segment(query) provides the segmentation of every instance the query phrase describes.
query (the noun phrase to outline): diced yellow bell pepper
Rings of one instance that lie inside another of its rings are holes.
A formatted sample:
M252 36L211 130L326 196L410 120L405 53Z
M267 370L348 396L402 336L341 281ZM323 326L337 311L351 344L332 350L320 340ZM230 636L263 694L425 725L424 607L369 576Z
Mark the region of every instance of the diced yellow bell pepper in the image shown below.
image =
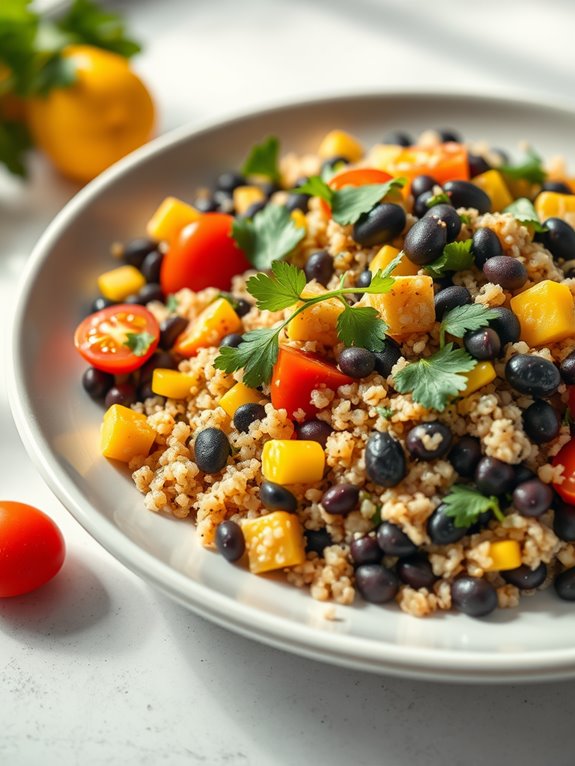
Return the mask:
M385 269L400 252L398 249L390 245L384 245L373 258L369 264L369 268L372 273ZM416 276L420 268L411 262L404 253L399 263L392 272L392 277L403 276Z
M232 418L239 407L248 403L258 403L265 398L260 391L248 387L242 382L238 382L228 391L223 395L219 401L219 406L223 408L229 417Z
M115 302L120 302L130 295L137 293L145 285L146 281L142 273L135 267L131 265L124 265L103 273L98 278L97 282L99 290L104 297Z
M557 217L565 221L575 228L575 195L563 194L557 192L543 191L536 197L534 205L539 218L542 222L551 217Z
M262 452L262 473L267 480L283 485L304 483L303 484L314 483L322 479L325 466L325 453L319 442L303 440L290 440L274 439L265 443Z
M520 566L522 562L521 555L521 548L519 544L516 540L501 540L490 543L488 554L492 560L492 564L485 568L485 571L501 571L514 569Z
M543 280L512 298L510 302L511 308L519 320L521 328L521 340L525 341L530 347L536 347L559 341L575 336L575 314L573 297L567 285L548 280Z
M346 132L341 130L332 130L325 136L320 145L318 151L319 156L323 160L338 156L343 156L353 163L357 162L363 157L364 151L362 145L352 136Z
M329 345L334 345L338 342L337 331L337 321L344 308L341 302L334 297L309 307L292 319L287 326L287 335L292 340L303 341L314 340ZM326 293L325 288L317 283L313 282L306 285L301 297L310 298ZM303 304L298 303L294 308Z
M298 228L303 228L307 233L307 219L305 214L303 211L296 209L291 212L291 217L294 222Z
M483 190L490 198L492 205L492 209L495 213L501 211L513 202L513 198L499 170L491 169L472 178L471 182Z
M565 181L570 188L573 193L575 194L575 180L574 178L570 178Z
M201 215L199 211L190 205L174 197L166 197L159 206L148 222L146 228L148 236L156 241L172 242L183 228L193 222L199 219Z
M122 405L114 404L108 409L104 415L101 431L101 441L100 445L102 456L124 462L128 462L134 457L148 455L155 438L155 430L148 425L146 416Z
M242 322L228 301L222 297L212 302L203 311L176 340L172 350L183 356L189 357L195 354L199 348L217 346L226 335L240 331L242 327Z
M376 308L388 324L390 335L399 337L416 332L423 333L430 331L433 327L435 316L433 280L430 276L397 276L391 290L387 293L379 295L366 294L360 303L364 305L370 305Z
M460 396L465 397L493 381L496 377L496 371L490 361L479 362L472 370L464 374L468 381L465 389L461 392Z
M265 199L265 195L260 187L249 185L243 185L235 188L233 192L233 201L235 210L237 214L241 215L245 214L252 205Z
M250 571L256 574L298 565L305 562L305 546L303 530L297 516L283 511L276 511L262 517L242 521L241 526L245 541Z
M190 393L190 389L197 381L197 377L189 373L182 372L172 369L156 368L153 372L151 388L154 393L160 396L176 399L182 399L187 397Z

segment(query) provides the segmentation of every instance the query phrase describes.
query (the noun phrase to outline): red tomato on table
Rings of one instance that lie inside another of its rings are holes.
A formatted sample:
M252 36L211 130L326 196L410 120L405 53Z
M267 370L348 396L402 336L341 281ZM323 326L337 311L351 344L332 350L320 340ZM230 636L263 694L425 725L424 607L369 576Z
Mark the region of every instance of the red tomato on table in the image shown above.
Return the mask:
M160 283L164 294L170 294L186 287L196 291L209 287L215 287L224 291L229 290L232 277L246 271L251 265L232 237L233 217L222 213L206 213L196 221L183 228L181 232L165 254L161 264Z
M564 469L563 473L564 481L560 484L552 484L555 490L566 503L575 504L575 439L573 439L563 446L557 455L553 459L553 466L563 465Z
M55 576L62 566L65 556L65 545L64 540L56 524L45 514L32 506L18 502L0 501L0 597L11 597L25 594L41 586Z

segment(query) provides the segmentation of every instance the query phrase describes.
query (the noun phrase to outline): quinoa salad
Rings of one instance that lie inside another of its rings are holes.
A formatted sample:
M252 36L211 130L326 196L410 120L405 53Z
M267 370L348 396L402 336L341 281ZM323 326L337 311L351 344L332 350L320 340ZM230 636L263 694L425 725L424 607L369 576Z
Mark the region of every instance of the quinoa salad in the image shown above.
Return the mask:
M361 601L393 605L418 618L448 609L479 618L548 587L552 598L575 601L575 444L571 424L575 409L575 185L562 158L542 158L529 146L520 146L514 159L506 150L466 140L452 130L427 130L416 138L395 130L370 147L342 130L332 130L313 154L285 153L274 135L251 147L241 168L220 173L212 188L194 190L189 200L168 197L150 214L145 237L113 245L109 269L98 278L99 296L75 332L75 346L89 364L81 381L88 395L103 406L100 452L113 463L126 465L147 511L193 521L203 546L224 556L232 566L247 568L255 575L282 571L288 584L307 589L314 599L348 605Z

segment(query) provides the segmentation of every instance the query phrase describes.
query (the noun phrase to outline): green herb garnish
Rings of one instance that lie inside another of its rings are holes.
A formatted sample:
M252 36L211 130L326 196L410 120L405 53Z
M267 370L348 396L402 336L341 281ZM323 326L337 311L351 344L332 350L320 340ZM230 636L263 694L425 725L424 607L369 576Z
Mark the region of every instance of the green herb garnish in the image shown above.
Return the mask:
M175 294L172 293L167 296L165 303L166 307L170 313L176 313L178 308L178 300Z
M255 215L253 219L234 218L232 229L233 237L252 265L259 270L269 270L274 261L280 260L287 256L305 236L305 229L296 225L288 209L282 205L269 204Z
M260 175L268 178L273 181L278 181L280 177L279 168L279 141L277 137L272 135L266 138L259 144L253 146L247 158L242 166L241 171L245 176Z
M120 16L102 8L90 0L75 0L68 12L55 23L58 29L69 37L69 42L80 42L111 51L128 58L142 50L139 44L126 36L125 26Z
M524 159L520 162L516 164L503 164L497 169L513 180L525 180L536 184L540 184L544 182L546 178L546 173L543 166L541 157L532 149L528 148Z
M453 518L455 526L459 528L467 528L476 522L482 513L491 510L501 523L506 517L501 511L497 496L485 496L472 487L461 485L454 485L442 501L447 507L445 514Z
M25 125L17 122L9 121L0 124L0 164L4 164L10 172L21 177L26 177L26 169L25 160L27 151L32 148L32 142Z
M533 203L528 198L519 198L502 211L510 214L518 221L527 225L535 231L540 232L547 231L547 227L541 224Z
M443 347L445 340L445 335L449 334L458 338L462 338L466 332L476 330L488 324L490 320L497 318L498 314L496 310L485 306L481 304L475 303L456 307L445 314L440 325L440 346Z
M463 213L458 215L462 224L470 224L471 222L471 217L468 213Z
M394 415L394 410L390 407L379 407L379 406L375 408L379 416L384 420L388 420Z
M146 332L140 333L126 333L126 341L122 344L129 348L134 354L136 356L140 357L145 355L154 341L156 336Z
M428 199L425 203L428 208L431 208L436 205L441 204L451 204L448 194L444 192L439 193L434 195Z
M471 252L472 239L467 239L469 240L453 242L445 246L441 256L439 258L425 266L425 273L434 278L438 278L443 276L447 273L461 271L469 269L473 264L474 258Z

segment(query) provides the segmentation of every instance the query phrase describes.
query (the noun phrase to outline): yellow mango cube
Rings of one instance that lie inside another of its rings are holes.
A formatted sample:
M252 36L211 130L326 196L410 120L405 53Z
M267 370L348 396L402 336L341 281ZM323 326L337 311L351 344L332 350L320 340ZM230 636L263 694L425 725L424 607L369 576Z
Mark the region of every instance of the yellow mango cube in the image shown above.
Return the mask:
M318 151L320 158L324 160L339 156L343 156L353 163L357 162L363 157L364 151L362 146L355 138L345 131L339 130L332 130L325 136L320 145Z
M501 211L513 202L513 198L506 183L501 173L497 170L491 169L472 178L471 182L483 190L490 198L492 205L492 211L497 212Z
M291 320L287 326L287 335L292 340L302 341L315 340L328 345L334 345L338 342L337 331L337 319L345 308L337 298L331 298L311 306L303 311ZM301 297L310 298L327 293L326 289L317 282L309 282L303 292ZM303 304L299 303L294 308Z
M376 144L370 149L367 159L368 166L388 172L388 168L395 166L397 160L404 150L402 146L391 144Z
M101 431L101 440L100 445L102 456L128 463L134 456L147 456L154 442L156 433L147 422L146 416L122 405L114 404L108 409L104 415Z
M521 548L519 544L516 540L499 540L490 543L488 554L492 560L491 565L485 567L485 571L501 571L514 569L520 566L522 562L521 555Z
M199 348L217 346L225 335L241 331L243 323L228 301L223 298L218 298L206 307L203 311L176 340L172 350L183 356L189 357L195 354Z
M196 376L189 373L186 373L171 369L157 368L153 371L151 387L153 392L157 395L175 399L182 399L187 397L190 393L190 389L197 381Z
M369 270L375 274L378 270L384 270L399 253L398 249L390 245L384 245L373 258L369 265ZM404 253L399 263L392 272L392 277L405 276L414 276L418 274L419 266L411 262Z
M557 192L543 191L536 197L534 205L539 218L542 222L551 217L557 217L565 221L575 228L575 195L563 194Z
M542 346L575 336L575 314L573 297L567 285L548 280L543 280L512 298L510 302L511 308L519 320L521 328L521 339L532 347Z
M389 292L381 295L365 295L360 304L374 306L389 325L389 335L400 337L413 333L424 333L432 330L435 319L433 280L430 276L400 276L395 278L394 284Z
M200 218L201 214L196 208L174 197L167 197L162 202L147 223L146 230L149 237L156 241L172 242L184 227L196 221Z
M98 278L97 282L99 290L104 297L115 302L121 302L128 296L136 293L145 285L146 281L142 273L135 267L131 265L124 265L103 273Z
M262 472L266 480L282 485L297 484L311 484L322 480L325 466L325 453L319 442L304 440L292 440L274 439L265 443L262 452Z
M232 418L239 407L248 403L258 403L264 399L263 395L260 391L248 387L242 382L238 382L228 391L223 395L219 401L219 406L223 408L229 417Z
M305 562L305 546L303 530L300 522L297 516L283 511L276 511L262 517L242 521L241 526L245 541L250 572L257 574L298 565Z
M468 381L465 389L461 392L460 396L465 397L495 380L496 376L496 372L491 362L484 361L482 362L478 362L472 370L464 374Z
M243 185L235 188L233 192L233 201L235 210L237 214L242 215L246 213L252 205L265 199L265 195L260 187L249 185Z
M307 232L307 220L306 216L304 212L298 209L291 211L290 217L298 228L303 229Z

